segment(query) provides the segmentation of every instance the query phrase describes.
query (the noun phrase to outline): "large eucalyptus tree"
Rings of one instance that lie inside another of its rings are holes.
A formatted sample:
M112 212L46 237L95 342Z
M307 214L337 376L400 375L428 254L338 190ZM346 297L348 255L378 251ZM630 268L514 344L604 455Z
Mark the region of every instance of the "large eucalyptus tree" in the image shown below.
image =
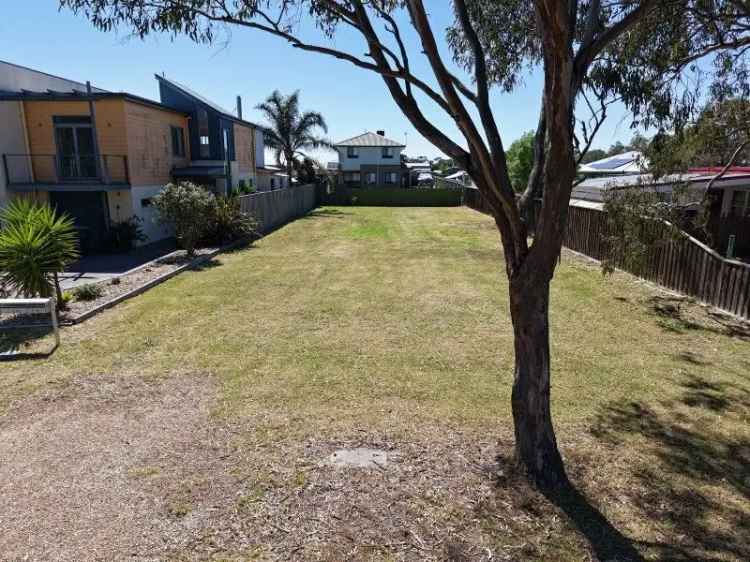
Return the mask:
M578 158L583 157L615 100L630 108L634 122L657 126L686 118L709 85L728 94L745 89L745 47L750 45L748 2L725 0L450 0L456 19L446 38L439 36L428 9L436 4L422 0L61 0L61 4L87 16L99 28L106 31L122 25L142 37L153 32L183 33L199 43L213 40L222 25L245 27L274 35L303 51L331 56L381 76L387 91L414 128L470 175L492 210L503 247L515 341L515 371L512 398L517 460L538 485L551 488L567 482L552 423L550 408L549 289L561 247L564 226ZM543 74L538 121L528 124L535 129L534 164L526 189L518 196L512 187L500 128L489 100L492 86L509 91L517 87L529 68L539 68ZM423 105L432 104L447 115L462 135L458 141L426 116ZM329 39L341 28L359 35L365 48L345 52ZM525 212L537 197L542 200L533 242L529 242L530 231ZM471 77L467 82L444 57L439 41L447 41L457 64ZM317 41L298 31L302 19L314 20ZM428 62L426 75L418 76L414 62L419 58ZM410 37L417 35L420 47L411 48Z

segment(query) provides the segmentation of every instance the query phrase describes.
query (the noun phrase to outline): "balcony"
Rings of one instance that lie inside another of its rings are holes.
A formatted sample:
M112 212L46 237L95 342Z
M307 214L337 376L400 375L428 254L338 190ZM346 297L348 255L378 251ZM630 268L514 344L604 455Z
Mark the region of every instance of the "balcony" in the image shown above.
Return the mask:
M130 182L127 157L123 155L102 155L98 156L84 155L66 156L43 154L2 154L2 163L9 189L16 191L52 190L62 191L69 190L114 190L128 187Z

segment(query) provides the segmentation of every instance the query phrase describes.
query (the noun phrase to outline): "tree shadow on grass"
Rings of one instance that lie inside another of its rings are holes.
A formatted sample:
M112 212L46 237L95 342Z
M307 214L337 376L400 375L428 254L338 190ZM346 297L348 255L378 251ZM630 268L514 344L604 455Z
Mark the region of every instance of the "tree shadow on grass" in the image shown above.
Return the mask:
M640 447L639 454L632 456L629 472L630 486L626 493L629 506L638 517L651 522L658 531L649 535L657 538L639 543L659 560L679 561L696 560L750 560L750 465L750 439L746 419L750 406L750 391L735 383L710 381L700 376L688 374L678 381L680 393L676 398L651 404L636 401L610 404L602 409L592 429L593 436L613 446L630 439L629 447Z
M568 525L578 532L585 543L585 547L591 550L597 561L640 562L644 561L633 542L612 524L590 500L572 483L556 490L538 490L532 487L519 471L510 453L507 457L498 456L499 469L498 488L504 494L510 493L515 499L516 509L524 510L539 518L554 519L550 513L544 514L552 506L564 514ZM563 529L556 529L555 534L563 535L570 531Z
M353 213L345 211L338 209L326 208L321 209L316 209L308 213L300 219L305 220L320 218L342 218L346 216L351 216Z
M680 334L698 330L702 330L721 335L750 341L750 323L712 309L700 306L690 299L683 297L653 296L646 301L648 309L657 319L657 324L663 329L667 331Z

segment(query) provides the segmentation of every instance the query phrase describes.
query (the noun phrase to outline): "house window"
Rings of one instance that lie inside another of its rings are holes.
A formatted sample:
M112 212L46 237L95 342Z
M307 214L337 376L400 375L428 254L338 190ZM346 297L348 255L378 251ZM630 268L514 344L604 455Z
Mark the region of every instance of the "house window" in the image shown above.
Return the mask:
M371 172L366 174L366 183L370 185L376 184L377 182L377 174L373 172Z
M199 149L201 158L210 158L210 153L209 126L207 110L201 108L198 112L198 114Z
M385 182L388 184L393 184L397 183L398 179L398 174L394 172L390 172L385 174Z
M394 151L392 147L383 147L382 150L382 157L386 159L392 159L394 155Z
M142 208L150 207L152 204L153 203L152 198L148 197L150 198L145 198L141 199L140 203Z
M271 190L274 190L275 188L275 178L270 178L270 186Z
M178 157L185 157L185 153L184 132L182 127L170 126L171 133L172 151L173 156Z
M359 183L360 181L360 173L358 172L347 172L345 173L344 174L344 181L347 182L355 182Z
M357 147L355 147L349 146L351 147L347 147L347 157L350 158L358 158L359 156L359 151Z
M734 190L731 201L730 215L736 217L741 217L750 216L750 191Z

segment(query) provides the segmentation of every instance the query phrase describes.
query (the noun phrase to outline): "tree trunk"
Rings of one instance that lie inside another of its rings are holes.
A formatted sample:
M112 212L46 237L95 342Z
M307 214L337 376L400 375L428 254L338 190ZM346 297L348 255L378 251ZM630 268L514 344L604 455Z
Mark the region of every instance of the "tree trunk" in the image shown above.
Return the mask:
M53 277L55 292L56 300L56 304L57 310L62 310L65 305L59 279L58 273L54 271Z
M294 152L286 152L285 157L287 168L288 180L289 184L288 187L292 187L292 177L294 169L293 162L294 156Z
M515 368L512 395L512 408L515 430L515 457L520 467L535 484L544 489L551 489L567 484L567 479L562 459L558 450L550 410L550 359L549 336L549 281L532 272L512 278L510 284L510 297L515 349Z

